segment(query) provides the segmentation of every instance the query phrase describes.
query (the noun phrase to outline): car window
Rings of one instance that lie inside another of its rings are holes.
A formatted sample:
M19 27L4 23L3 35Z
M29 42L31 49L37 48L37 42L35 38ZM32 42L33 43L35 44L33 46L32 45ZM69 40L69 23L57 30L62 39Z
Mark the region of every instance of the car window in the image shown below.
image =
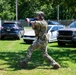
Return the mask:
M54 31L58 30L58 27L56 26L55 25L52 29L52 31Z
M51 27L53 26L48 26L48 31Z
M1 26L6 27L14 27L15 25L15 23L5 23Z
M59 23L55 21L48 21L48 25L59 25Z
M63 27L64 26L59 26L58 29L62 29Z
M71 23L69 27L72 28L76 28L76 22L72 22L74 23Z
M48 21L48 25L52 25L54 24L50 21Z
M52 21L53 24L58 25L59 25L59 23L54 21Z

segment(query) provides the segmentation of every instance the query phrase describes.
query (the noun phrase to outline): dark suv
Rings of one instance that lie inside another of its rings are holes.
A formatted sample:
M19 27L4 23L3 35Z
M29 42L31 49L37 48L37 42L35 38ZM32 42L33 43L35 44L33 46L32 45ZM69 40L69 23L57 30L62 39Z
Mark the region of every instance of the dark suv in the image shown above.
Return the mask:
M23 35L24 33L24 28L17 22L4 22L1 27L1 29L0 33L1 39L8 38L14 38L19 40Z
M76 21L75 21L71 23L68 28L63 28L65 29L58 30L58 37L57 35L58 45L61 46L65 46L67 44L76 44Z

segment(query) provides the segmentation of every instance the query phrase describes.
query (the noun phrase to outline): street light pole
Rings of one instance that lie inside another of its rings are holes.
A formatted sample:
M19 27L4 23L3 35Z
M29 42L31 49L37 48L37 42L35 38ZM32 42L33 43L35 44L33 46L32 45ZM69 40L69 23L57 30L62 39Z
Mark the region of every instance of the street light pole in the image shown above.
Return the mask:
M16 21L18 21L18 0L16 0Z
M57 5L57 19L59 23L59 5Z

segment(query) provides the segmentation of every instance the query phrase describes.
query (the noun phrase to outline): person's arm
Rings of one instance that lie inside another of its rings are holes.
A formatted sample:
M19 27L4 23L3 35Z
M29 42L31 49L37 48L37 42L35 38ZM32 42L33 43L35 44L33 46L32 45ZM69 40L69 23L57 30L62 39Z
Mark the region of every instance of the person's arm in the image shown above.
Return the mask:
M26 21L32 24L32 27L34 30L35 26L35 21L30 21L29 18L26 18Z
M35 29L35 26L40 25L41 25L41 21L35 21L37 20L33 21L30 21L29 18L26 18L26 21L31 23L32 24L32 28Z
M30 21L31 25L32 23L32 28L35 29L35 23L37 22L33 21Z

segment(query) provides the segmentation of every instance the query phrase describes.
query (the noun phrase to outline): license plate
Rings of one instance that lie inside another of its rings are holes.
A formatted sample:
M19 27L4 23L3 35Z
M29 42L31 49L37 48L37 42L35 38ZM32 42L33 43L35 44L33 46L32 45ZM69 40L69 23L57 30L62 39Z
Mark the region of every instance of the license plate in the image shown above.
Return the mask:
M10 31L10 29L7 29L7 31Z

